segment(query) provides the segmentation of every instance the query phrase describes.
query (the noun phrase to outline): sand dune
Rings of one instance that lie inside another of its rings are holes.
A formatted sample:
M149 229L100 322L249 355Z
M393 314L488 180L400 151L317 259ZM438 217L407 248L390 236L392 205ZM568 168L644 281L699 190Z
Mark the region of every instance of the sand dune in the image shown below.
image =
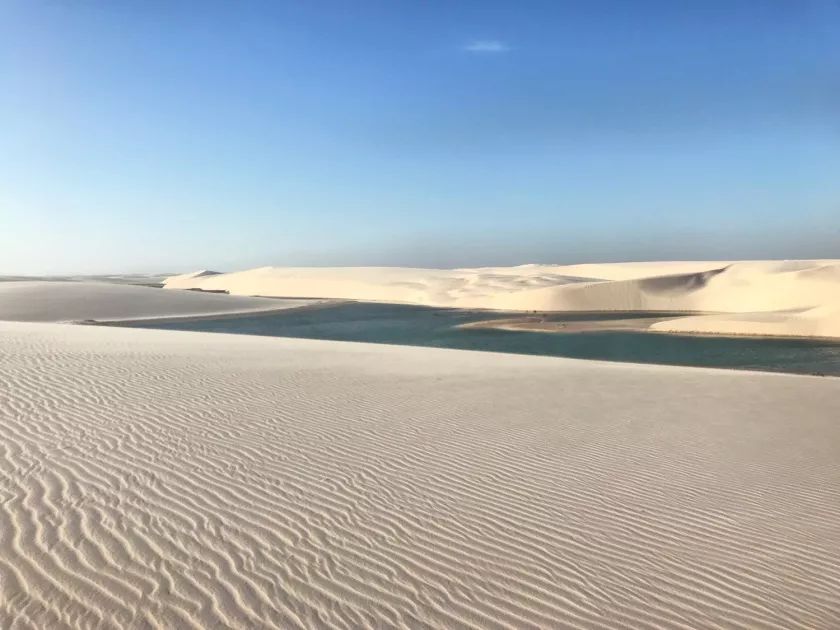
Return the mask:
M0 320L35 321L127 320L164 317L197 316L278 310L307 304L298 300L278 300L262 298L239 297L197 292L172 292L154 288L113 284L101 282L60 282L31 281L0 283Z
M654 276L636 279L541 288L523 292L499 294L494 302L498 307L509 308L529 306L539 310L620 310L750 312L813 308L840 297L834 294L840 286L840 263L796 263L770 262L741 262L693 273Z
M499 292L512 291L591 280L560 274L555 266L526 265L522 267L450 270L389 267L291 268L266 267L240 272L213 275L208 277L194 277L191 273L165 280L166 288L197 288L228 291L234 295L254 295L288 297L323 297L436 306L458 306L467 302L481 303Z
M254 270L201 277L188 274L167 279L166 288L224 289L239 295L261 295L327 297L451 307L522 311L674 311L755 314L751 316L697 318L657 324L657 330L697 330L702 332L836 336L840 326L840 260L801 261L626 263L563 266L549 265L525 265L517 267L442 270L402 268L262 268Z
M220 275L221 272L219 272L208 270L198 270L200 271L191 272L169 277L163 280L173 285L180 282L186 282L201 278L202 280L212 276Z
M616 628L835 629L840 618L840 426L834 412L840 404L840 379L598 363L458 351L179 332L1 322L0 344L0 627L7 628Z

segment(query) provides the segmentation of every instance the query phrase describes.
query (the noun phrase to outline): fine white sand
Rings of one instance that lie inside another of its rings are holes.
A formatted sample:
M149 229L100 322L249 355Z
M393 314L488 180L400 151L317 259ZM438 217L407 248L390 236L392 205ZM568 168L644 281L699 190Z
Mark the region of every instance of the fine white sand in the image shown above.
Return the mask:
M840 305L835 307L827 306L791 311L756 313L745 313L686 317L654 323L650 326L651 330L666 332L739 335L782 336L790 336L840 338Z
M309 301L242 297L192 291L173 292L155 288L96 282L68 282L22 281L18 282L0 282L0 320L35 321L76 321L89 320L106 321L216 315L279 310L309 304Z
M563 266L529 265L507 268L456 269L450 270L398 268L263 268L242 272L201 276L177 276L166 280L166 288L226 289L233 294L342 298L436 306L522 311L679 311L752 314L735 318L703 317L656 324L657 330L808 336L840 336L840 260L810 261L690 262L632 263Z
M183 332L0 322L0 628L635 628L837 629L840 612L840 379L614 364L472 352Z

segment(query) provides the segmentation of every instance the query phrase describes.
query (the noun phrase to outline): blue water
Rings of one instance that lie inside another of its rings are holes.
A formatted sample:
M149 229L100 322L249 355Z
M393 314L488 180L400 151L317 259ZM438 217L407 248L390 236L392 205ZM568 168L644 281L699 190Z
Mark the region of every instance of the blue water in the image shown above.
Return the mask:
M632 362L760 370L799 373L840 375L840 344L826 341L682 336L637 332L590 332L559 334L485 329L456 329L457 324L505 316L498 314L397 305L361 303L345 303L331 307L295 310L278 314L156 323L129 324L135 327L366 342L463 349ZM560 314L550 318L559 321L591 320L623 318L629 314Z

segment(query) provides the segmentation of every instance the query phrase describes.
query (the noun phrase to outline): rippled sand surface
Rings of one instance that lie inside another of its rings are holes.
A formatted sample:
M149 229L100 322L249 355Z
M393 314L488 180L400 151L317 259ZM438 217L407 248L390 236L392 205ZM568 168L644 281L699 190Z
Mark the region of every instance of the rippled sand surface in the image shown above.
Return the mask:
M197 333L0 322L0 628L719 628L836 629L840 615L840 379L613 364L473 352Z

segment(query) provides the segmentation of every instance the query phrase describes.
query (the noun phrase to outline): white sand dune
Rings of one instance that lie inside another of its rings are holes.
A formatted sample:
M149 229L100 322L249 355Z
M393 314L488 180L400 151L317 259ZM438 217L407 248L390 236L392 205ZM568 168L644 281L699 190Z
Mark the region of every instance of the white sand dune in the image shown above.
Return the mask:
M164 281L173 284L181 282L188 282L200 278L204 279L221 274L221 272L206 270L198 270L200 271L191 272L165 278Z
M191 291L173 292L154 288L95 282L66 282L24 281L0 283L0 320L35 321L129 320L151 318L202 316L277 310L305 305L307 301L241 297Z
M269 267L202 277L186 274L165 280L166 289L199 288L209 290L225 290L234 295L253 295L287 297L323 297L447 307L481 303L500 292L521 290L591 280L559 274L556 266L525 265L521 267L451 270L390 267L288 268Z
M816 307L826 300L826 292L840 287L840 261L774 261L731 263L623 263L573 266L525 265L519 267L472 269L416 269L401 267L330 267L301 268L266 267L239 272L197 277L191 274L170 278L165 281L166 288L196 288L228 291L235 295L271 295L285 297L321 297L502 310L661 310L744 312Z
M840 614L840 379L600 363L458 351L181 332L0 322L0 628L655 628L836 629Z
M840 260L811 261L689 262L626 263L561 266L551 265L526 265L515 267L442 270L402 268L265 268L210 276L180 275L166 280L166 288L223 289L237 295L264 295L339 298L450 307L521 311L677 311L754 314L732 318L713 316L657 323L656 330L716 332L720 333L840 336Z
M525 305L541 310L616 310L752 312L812 308L840 298L836 292L840 287L840 262L827 263L819 262L804 264L800 261L788 262L749 262L733 263L701 272L653 276L643 278L537 289L526 292L509 293L497 296L496 304L510 308Z

